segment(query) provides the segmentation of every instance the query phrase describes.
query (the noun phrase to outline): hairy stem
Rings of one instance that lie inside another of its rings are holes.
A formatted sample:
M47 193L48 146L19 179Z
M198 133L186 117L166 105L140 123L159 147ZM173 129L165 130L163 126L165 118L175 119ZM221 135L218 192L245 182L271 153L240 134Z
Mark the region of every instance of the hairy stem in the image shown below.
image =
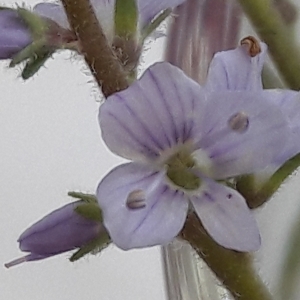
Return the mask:
M127 88L128 85L125 74L120 63L114 54L104 34L102 29L88 0L62 0L70 25L80 41L81 47L81 51L89 67L99 86L101 86L104 96L107 97L116 92Z
M181 234L184 239L189 242L199 255L214 272L222 283L230 292L235 299L242 300L271 300L272 297L261 280L256 274L252 266L252 260L250 254L238 252L224 248L216 243L207 233L199 220L195 214L190 214L183 229Z

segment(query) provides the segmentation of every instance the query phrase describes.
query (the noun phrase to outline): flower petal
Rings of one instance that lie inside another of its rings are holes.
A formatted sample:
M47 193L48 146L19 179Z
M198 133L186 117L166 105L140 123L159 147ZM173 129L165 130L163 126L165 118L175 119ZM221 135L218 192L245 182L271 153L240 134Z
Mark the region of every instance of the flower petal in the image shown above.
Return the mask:
M97 222L86 219L79 215L74 210L78 204L82 203L82 201L77 201L66 205L52 212L39 221L34 224L25 231L19 238L20 248L23 251L27 251L33 253L35 257L45 257L57 254L77 248L82 246L96 237L101 230L104 230L102 225Z
M141 28L150 23L151 20L160 12L166 9L171 8L171 9L185 2L185 0L150 0L152 1L146 0L138 0L138 5L140 17L139 15L139 23Z
M114 21L114 5L115 1L109 0L90 0L97 18L101 25L104 32L110 43L113 39ZM34 6L33 11L41 16L48 18L54 21L62 27L68 29L70 28L66 14L64 9L61 4L47 3L40 3Z
M22 19L18 15L17 11L10 9L2 9L0 12L0 59L6 59L10 58L30 44L32 41L28 28Z
M259 249L261 241L259 232L255 220L244 199L239 193L232 189L212 181L206 181L205 189L201 189L201 195L191 197L191 201L197 214L201 220L204 227L216 242L226 248L244 252L255 251Z
M267 51L267 47L265 43L260 43L262 52L254 57L250 57L244 46L237 47L237 49L216 53L210 65L207 79L205 87L206 89L211 91L234 90L239 90L258 91L263 89L262 87L261 74Z
M63 6L59 4L49 3L39 3L33 7L33 12L43 17L48 18L52 20L62 27L67 29L70 27L68 21L67 17L64 10Z
M178 233L183 226L185 221L188 207L188 202L182 192L170 189L163 180L164 174L161 172L156 172L145 166L135 163L124 164L112 170L100 183L97 190L97 196L99 204L103 212L104 224L108 231L114 243L119 247L125 250L133 248L138 248L164 244L170 242ZM130 207L127 203L127 198L135 192L142 192L144 195L144 205L139 208Z
M213 178L218 179L256 172L275 162L278 156L281 152L291 133L286 120L280 109L269 101L272 96L272 92L267 93L263 92L229 92L218 93L214 92L210 93L205 111L205 117L201 126L203 133L203 138L197 143L197 147L205 151L208 157L212 160L213 166ZM249 119L246 127L242 130L232 127L231 120L239 114ZM201 130L196 128L193 130Z
M280 165L288 159L292 157L300 152L300 96L299 92L288 90L266 90L265 94L269 97L270 101L277 105L282 111L287 118L289 126L291 130L291 133L287 142L282 152L278 157L277 164Z
M200 119L200 116L195 117L195 101L201 110L205 102L205 96L201 87L189 78L179 69L167 63L158 63L148 69L140 79L125 90L110 96L104 104L100 107L99 120L103 138L110 150L123 157L136 160L141 159L152 159L156 158L165 150L181 144L191 138L191 130L194 125L195 119ZM195 132L198 137L201 131Z

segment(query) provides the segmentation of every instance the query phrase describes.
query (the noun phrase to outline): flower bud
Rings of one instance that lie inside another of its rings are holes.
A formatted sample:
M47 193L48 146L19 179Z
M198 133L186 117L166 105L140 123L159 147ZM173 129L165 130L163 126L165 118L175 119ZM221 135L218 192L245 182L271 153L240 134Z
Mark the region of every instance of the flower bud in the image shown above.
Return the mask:
M52 212L34 224L22 233L18 240L20 249L25 252L31 252L29 254L4 265L8 268L23 262L42 259L68 251L85 246L92 241L106 234L106 230L102 224L102 222L86 218L76 212L77 208L85 204L85 201L77 201L66 205Z
M0 59L8 59L29 45L32 41L31 35L28 27L19 15L16 10L8 9L0 9Z

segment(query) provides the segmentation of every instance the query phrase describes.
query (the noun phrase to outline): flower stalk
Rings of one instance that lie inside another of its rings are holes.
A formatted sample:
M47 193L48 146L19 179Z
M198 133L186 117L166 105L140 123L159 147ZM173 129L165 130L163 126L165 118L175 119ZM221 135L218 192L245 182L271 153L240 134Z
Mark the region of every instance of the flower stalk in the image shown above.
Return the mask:
M237 185L237 189L245 198L249 207L252 209L259 207L269 200L278 189L285 180L299 167L300 163L300 154L297 154L291 159L284 163L266 182L262 185L258 191L255 187L254 178L252 175L244 176L238 180Z
M226 249L216 243L207 233L199 220L195 214L190 214L181 233L182 237L189 242L199 255L214 272L223 284L231 293L234 299L243 300L271 300L272 298L269 292L259 277L253 269L251 255L247 253L238 252Z
M79 0L75 1L71 0L62 0L69 22L73 30L79 39L84 57L90 69L98 84L102 89L104 96L107 97L116 92L127 88L128 85L125 74L120 63L108 43L105 35L88 0Z
M289 87L295 90L300 90L300 85L299 81L300 73L300 50L292 36L292 32L289 27L285 24L281 16L270 0L255 0L251 1L245 0L239 0L239 2L245 12L263 41L269 46L270 53L283 79Z

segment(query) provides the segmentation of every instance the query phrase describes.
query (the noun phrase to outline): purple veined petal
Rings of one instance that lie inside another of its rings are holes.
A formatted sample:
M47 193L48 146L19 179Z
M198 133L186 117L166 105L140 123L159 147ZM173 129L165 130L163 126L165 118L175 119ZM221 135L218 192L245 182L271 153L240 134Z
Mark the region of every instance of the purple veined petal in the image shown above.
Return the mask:
M141 28L142 28L151 22L152 19L160 12L166 9L170 8L172 9L186 1L187 0L150 0L152 1L146 0L137 0L138 2L139 14L140 14L139 19L139 24Z
M11 9L2 9L0 12L0 59L8 59L23 49L31 43L32 39L28 28L22 19L18 15L16 11Z
M183 192L170 189L163 179L165 175L161 172L155 172L148 167L135 163L128 163L120 166L112 170L100 183L97 190L97 198L103 212L104 224L108 231L114 243L123 250L166 244L172 240L179 232L183 226L186 218L188 207L188 201L184 196ZM145 203L139 207L128 205L128 201L134 193L145 196L141 199Z
M257 172L274 163L281 152L291 132L288 126L286 119L280 109L269 101L270 95L263 92L225 92L221 93L213 92L209 94L206 108L204 112L205 116L200 128L194 130L203 130L203 138L196 144L198 149L203 149L210 159L213 165L213 178L218 179ZM242 130L232 128L232 120L239 115L248 118L248 125ZM199 164L201 168L201 162Z
M33 7L33 12L43 17L48 18L52 20L62 27L66 29L69 29L69 24L63 7L61 4L49 3L39 3Z
M210 91L234 90L257 91L264 89L262 87L261 75L262 69L267 53L267 47L265 43L260 43L262 52L258 55L254 57L249 56L244 46L240 46L233 50L216 53L211 62L209 69L205 88Z
M256 222L243 197L236 191L213 181L206 181L204 186L198 196L194 196L190 199L198 216L199 216L204 227L213 239L219 244L226 248L244 252L255 251L259 249L261 242L260 236Z
M20 236L19 241L21 251L30 252L36 256L33 257L39 257L55 255L67 251L80 247L92 240L99 234L100 230L104 230L100 223L86 219L75 212L74 208L83 201L78 201L66 205L54 211L30 227Z
M195 119L201 119L200 115L195 118L195 102L199 107L204 106L205 100L205 95L202 88L188 77L179 69L167 63L157 63L148 69L140 79L125 90L110 96L104 104L100 107L99 120L103 138L110 150L123 157L135 160L144 159L153 159L158 157L165 150L182 143L192 138L191 134ZM201 131L195 133L199 136Z

